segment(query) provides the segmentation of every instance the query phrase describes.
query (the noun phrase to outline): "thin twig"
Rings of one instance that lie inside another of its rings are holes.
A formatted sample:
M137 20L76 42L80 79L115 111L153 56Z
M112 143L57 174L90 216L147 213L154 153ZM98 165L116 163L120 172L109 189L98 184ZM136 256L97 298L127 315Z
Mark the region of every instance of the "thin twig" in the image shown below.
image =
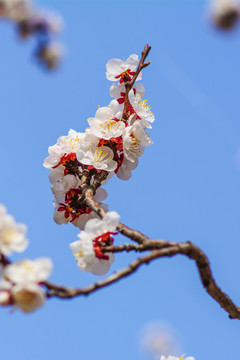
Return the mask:
M146 44L143 51L142 52L140 61L135 73L131 80L132 81L129 81L125 82L125 90L124 107L122 115L122 121L126 121L128 118L128 107L130 104L128 95L134 84L139 74L143 68L147 67L150 63L151 62L146 62L145 64L145 60L151 48L148 44Z
M141 233L141 232L132 229L123 224L124 223L119 222L117 228L118 231L125 236L136 242L140 244L144 242L145 241L149 240L149 238ZM104 217L106 213L104 209L93 199L94 191L92 187L89 187L85 192L85 202L88 207L89 207L102 218Z

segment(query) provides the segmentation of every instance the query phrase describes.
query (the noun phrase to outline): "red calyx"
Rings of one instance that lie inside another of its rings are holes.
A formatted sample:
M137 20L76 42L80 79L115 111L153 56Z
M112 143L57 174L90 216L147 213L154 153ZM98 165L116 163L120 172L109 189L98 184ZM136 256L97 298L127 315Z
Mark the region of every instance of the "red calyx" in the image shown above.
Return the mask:
M101 260L109 260L109 256L103 253L101 249L101 248L103 245L107 246L112 245L114 240L111 235L116 235L119 233L115 232L108 232L96 237L93 241L93 246L96 257Z

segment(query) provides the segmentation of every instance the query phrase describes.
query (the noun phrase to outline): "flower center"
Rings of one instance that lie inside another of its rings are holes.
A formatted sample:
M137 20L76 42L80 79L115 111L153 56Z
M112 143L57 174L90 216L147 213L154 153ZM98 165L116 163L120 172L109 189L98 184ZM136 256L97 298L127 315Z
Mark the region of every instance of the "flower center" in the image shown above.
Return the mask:
M4 231L2 237L2 241L4 245L9 245L11 242L14 235L14 231L12 229L8 229Z
M94 161L96 162L100 162L105 161L110 159L109 153L111 152L109 151L107 151L102 148L104 147L98 147L95 152L94 157Z
M77 146L78 144L79 146L79 136L77 135L76 137L71 139L67 140L64 141L66 145L72 149L73 150L75 150Z
M103 254L102 248L103 246L107 246L112 245L114 240L112 237L112 235L117 235L117 232L107 232L97 237L93 240L93 246L95 254L96 257L101 260L109 260L109 256L104 253Z

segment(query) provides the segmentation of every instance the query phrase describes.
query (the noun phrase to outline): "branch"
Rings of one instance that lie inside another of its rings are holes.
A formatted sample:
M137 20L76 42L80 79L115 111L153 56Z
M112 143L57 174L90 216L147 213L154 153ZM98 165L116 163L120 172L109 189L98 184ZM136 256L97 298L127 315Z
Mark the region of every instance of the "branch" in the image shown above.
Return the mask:
M123 223L119 222L117 228L118 231L125 236L136 242L140 244L144 242L145 241L149 240L149 238L141 233L141 232L132 229L123 224ZM89 187L85 192L85 202L88 207L89 207L102 218L105 216L106 211L102 208L100 206L93 198L94 194L94 190L93 187Z
M145 64L145 60L148 55L148 54L151 49L151 47L147 44L146 44L143 51L142 52L140 61L137 69L134 75L130 81L125 82L125 87L126 91L124 101L124 107L121 121L126 121L128 117L128 107L130 104L128 95L130 90L131 90L139 74L143 68L147 67L150 63L151 62L146 62Z
M155 246L165 246L161 249L154 250L149 254L139 258L132 262L128 267L116 272L105 279L87 287L78 289L73 289L55 285L48 282L44 283L48 290L47 296L50 297L67 298L71 298L82 295L87 295L118 281L123 278L135 272L141 265L150 263L152 261L158 258L165 257L171 257L180 254L184 255L196 262L201 280L204 287L210 296L217 301L222 308L228 313L231 319L240 319L240 308L236 306L230 298L217 285L213 277L207 256L195 245L190 242L184 243L174 243L161 240L150 240L149 244L144 245L147 248ZM133 250L138 251L144 251L143 245L138 245L127 244L125 245L116 247L112 247L113 252L124 251L129 251ZM109 246L107 251L111 250Z
M4 266L9 265L11 263L7 257L2 254L0 254L0 264Z

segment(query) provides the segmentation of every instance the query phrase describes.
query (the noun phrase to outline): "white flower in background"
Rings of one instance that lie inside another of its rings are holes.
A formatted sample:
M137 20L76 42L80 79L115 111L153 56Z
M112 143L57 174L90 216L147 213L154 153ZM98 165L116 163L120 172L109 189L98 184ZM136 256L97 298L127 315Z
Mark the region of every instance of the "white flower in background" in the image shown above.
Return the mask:
M78 150L84 141L85 137L85 133L78 133L70 128L68 135L66 136L62 136L57 140L57 144L53 145L48 148L49 155L45 160L43 164L44 167L51 169L56 167L62 163L64 164L64 161L74 159L73 155L71 159L71 155L75 154Z
M149 359L156 359L160 360L161 356L169 354L177 354L181 353L181 347L179 341L179 337L175 329L168 324L159 322L154 322L152 323L146 324L142 330L141 335L141 343L142 349Z
M142 96L139 94L134 95L134 91L132 89L129 93L129 99L130 103L138 117L139 118L142 120L149 122L154 122L155 118L154 114L152 113L150 109L150 105L147 104L147 100L142 100Z
M94 219L90 220L86 223L84 231L80 232L78 236L80 240L74 242L69 245L73 253L76 258L77 264L80 269L87 272L91 272L96 275L104 275L109 269L114 260L114 255L111 253L103 253L101 249L101 243L102 245L106 244L111 245L113 241L112 235L114 235L116 230L117 225L119 221L119 215L114 211L108 212L102 220L98 219Z
M19 22L27 19L31 16L33 12L33 8L31 2L27 0L1 0L0 4L3 9L2 10L1 8L2 12L0 12L0 17L3 16L12 20L15 21Z
M160 360L195 360L195 358L191 357L189 357L185 358L183 354L181 357L179 357L171 356L171 355L167 357L163 356L161 356Z
M3 280L0 285L0 306L7 306L11 305L15 308L20 308L24 312L28 313L33 311L40 307L44 304L45 300L45 294L42 288L38 284L34 283L18 284L14 284L8 281Z
M45 294L42 288L39 286L35 284L28 284L24 285L19 285L13 286L11 293L14 307L20 308L23 312L27 313L32 312L38 308L44 305L45 299Z
M90 126L90 132L99 138L109 140L110 138L117 137L121 136L123 132L125 127L125 123L121 121L122 111L121 112L119 104L115 99L106 107L102 107L98 109L95 115L95 118L88 118L88 122Z
M26 238L26 234L27 228L24 224L16 223L13 217L6 213L6 208L0 204L0 253L6 255L10 255L13 251L19 252L23 252L26 248L28 244L28 240Z
M30 283L37 284L41 283L41 282L45 281L50 274L52 270L52 261L48 258L39 258L35 260L24 260L5 266L3 277L12 283L19 285L25 285Z
M130 161L134 162L136 161L136 157L140 157L143 154L145 146L151 145L152 144L152 140L150 139L149 135L145 133L144 129L140 123L136 121L132 126L128 126L125 130L124 134L123 135L123 144L124 156Z
M239 1L235 0L215 0L211 2L211 8L210 12L211 12L212 19L215 25L224 30L231 30L236 24L239 19L240 11L240 6Z
M3 279L0 285L0 304L3 306L11 305L16 308L20 308L24 312L31 312L43 305L45 301L45 294L43 290L39 285L47 279L52 270L52 263L50 259L46 258L40 258L33 261L31 260L25 260L5 266L3 274Z
M136 169L136 168L138 164L138 158L134 158L134 161L130 161L125 158L124 159L117 173L118 178L122 180L128 180L130 179L132 175L131 171Z
M119 104L124 104L126 91L124 83L117 85L114 82L110 88L110 96L114 98L118 101ZM133 89L132 87L134 95L138 94L142 97L144 96L145 92L144 86L140 83L136 84L134 84Z
M134 75L137 68L139 62L138 55L134 54L131 54L125 62L120 59L116 59L114 58L108 61L109 62L105 65L107 70L106 75L107 79L111 81L115 81L120 80L120 84L121 83L126 79L126 80L130 80L133 75ZM141 80L142 78L142 74L141 71L137 78L137 80Z

